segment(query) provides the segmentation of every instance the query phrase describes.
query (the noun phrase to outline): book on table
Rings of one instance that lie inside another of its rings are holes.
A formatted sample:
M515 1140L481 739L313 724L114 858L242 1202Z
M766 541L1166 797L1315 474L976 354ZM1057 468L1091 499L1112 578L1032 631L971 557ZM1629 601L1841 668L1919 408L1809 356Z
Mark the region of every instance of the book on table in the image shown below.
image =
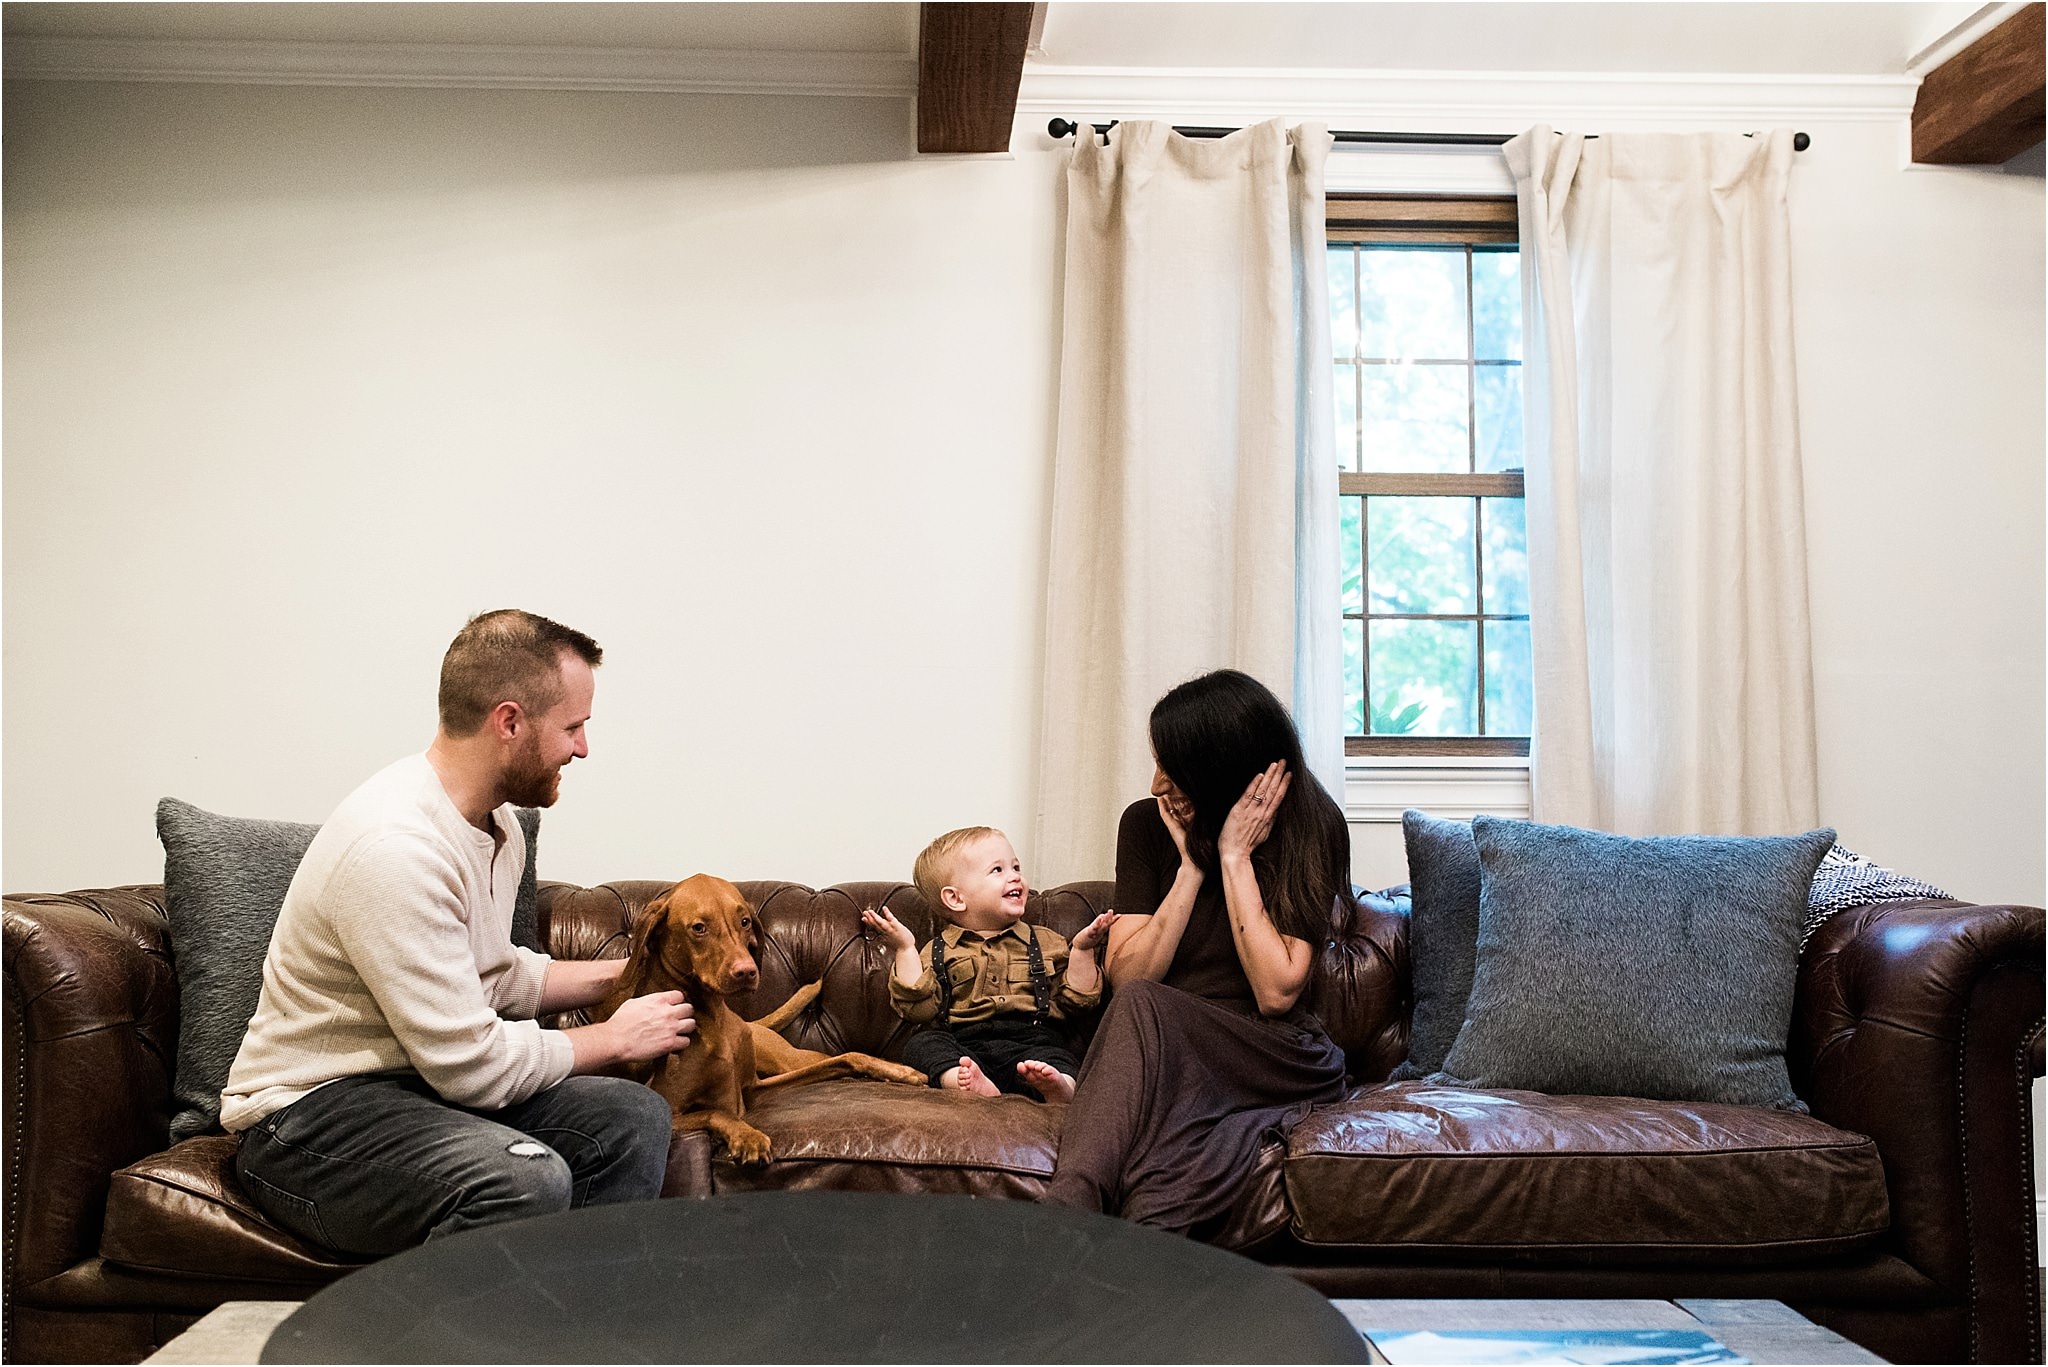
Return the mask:
M1379 1329L1367 1326L1360 1331L1381 1360L1398 1367L1432 1364L1741 1364L1749 1361L1703 1331L1654 1329Z

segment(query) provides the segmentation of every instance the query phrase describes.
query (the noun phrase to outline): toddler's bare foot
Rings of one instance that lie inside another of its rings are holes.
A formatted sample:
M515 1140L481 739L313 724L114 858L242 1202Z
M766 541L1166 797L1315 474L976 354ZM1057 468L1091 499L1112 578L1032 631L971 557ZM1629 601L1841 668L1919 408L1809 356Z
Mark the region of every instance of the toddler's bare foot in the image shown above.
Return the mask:
M1023 1080L1038 1090L1047 1102L1070 1102L1075 1094L1076 1084L1074 1079L1041 1061L1025 1060L1016 1065L1018 1073Z
M985 1076L972 1058L963 1056L958 1067L947 1071L940 1076L942 1085L954 1087L969 1094L985 1097L996 1097L1001 1095L999 1088Z

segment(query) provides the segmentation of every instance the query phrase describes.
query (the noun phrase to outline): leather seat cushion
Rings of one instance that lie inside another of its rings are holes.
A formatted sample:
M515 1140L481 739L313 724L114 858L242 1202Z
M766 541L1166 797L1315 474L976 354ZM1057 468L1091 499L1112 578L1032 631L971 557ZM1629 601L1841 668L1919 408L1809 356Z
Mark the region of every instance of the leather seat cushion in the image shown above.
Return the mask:
M249 1201L233 1171L237 1139L219 1132L198 1135L112 1174L101 1238L101 1256L110 1263L141 1270L263 1281L326 1282L360 1263L308 1245L276 1226Z
M747 1109L745 1120L769 1136L773 1148L767 1164L746 1168L733 1163L721 1145L715 1159L715 1181L719 1192L798 1189L966 1194L1014 1199L1037 1199L1052 1173L1065 1106L1010 1096L992 1099L863 1079L836 1079L763 1092Z
M1341 1103L1316 1110L1289 1134L1285 1174L1295 1236L1306 1244L1381 1249L1391 1254L1495 1259L1520 1253L1586 1261L1785 1262L1838 1254L1878 1241L1890 1221L1883 1170L1873 1141L1798 1113L1728 1105L1462 1089L1406 1082L1358 1089Z
M249 1200L234 1171L237 1138L216 1132L197 1136L112 1174L101 1238L101 1257L109 1263L135 1270L261 1282L324 1283L366 1262L306 1244L274 1224ZM663 1196L710 1196L708 1135L688 1132L672 1137Z

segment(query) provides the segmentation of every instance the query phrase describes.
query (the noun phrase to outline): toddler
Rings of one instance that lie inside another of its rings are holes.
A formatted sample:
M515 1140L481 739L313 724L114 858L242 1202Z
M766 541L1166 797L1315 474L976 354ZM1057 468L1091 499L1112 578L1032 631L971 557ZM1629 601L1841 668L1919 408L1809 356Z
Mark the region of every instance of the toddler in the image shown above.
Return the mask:
M1048 1021L1069 1019L1097 1005L1102 989L1097 957L1117 914L1106 910L1068 942L1048 929L1023 924L1028 888L1015 852L1003 833L987 826L950 831L932 842L915 861L914 881L929 902L948 922L920 953L914 935L886 908L863 910L862 918L892 950L891 1003L904 1020L927 1024L905 1046L904 1062L925 1072L933 1084L991 1098L1007 1091L1063 1103L1073 1096L1078 1062Z

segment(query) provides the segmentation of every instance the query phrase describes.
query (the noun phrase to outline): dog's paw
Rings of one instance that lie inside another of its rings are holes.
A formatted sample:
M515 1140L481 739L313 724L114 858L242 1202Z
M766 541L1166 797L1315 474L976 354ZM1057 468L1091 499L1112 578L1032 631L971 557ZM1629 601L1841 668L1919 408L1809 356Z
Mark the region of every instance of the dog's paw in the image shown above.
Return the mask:
M725 1136L729 1154L733 1161L742 1166L757 1166L765 1164L771 1155L772 1142L767 1135L750 1127L735 1129Z
M903 1065L876 1059L871 1075L881 1080L924 1088L929 1086L929 1079L924 1072Z

